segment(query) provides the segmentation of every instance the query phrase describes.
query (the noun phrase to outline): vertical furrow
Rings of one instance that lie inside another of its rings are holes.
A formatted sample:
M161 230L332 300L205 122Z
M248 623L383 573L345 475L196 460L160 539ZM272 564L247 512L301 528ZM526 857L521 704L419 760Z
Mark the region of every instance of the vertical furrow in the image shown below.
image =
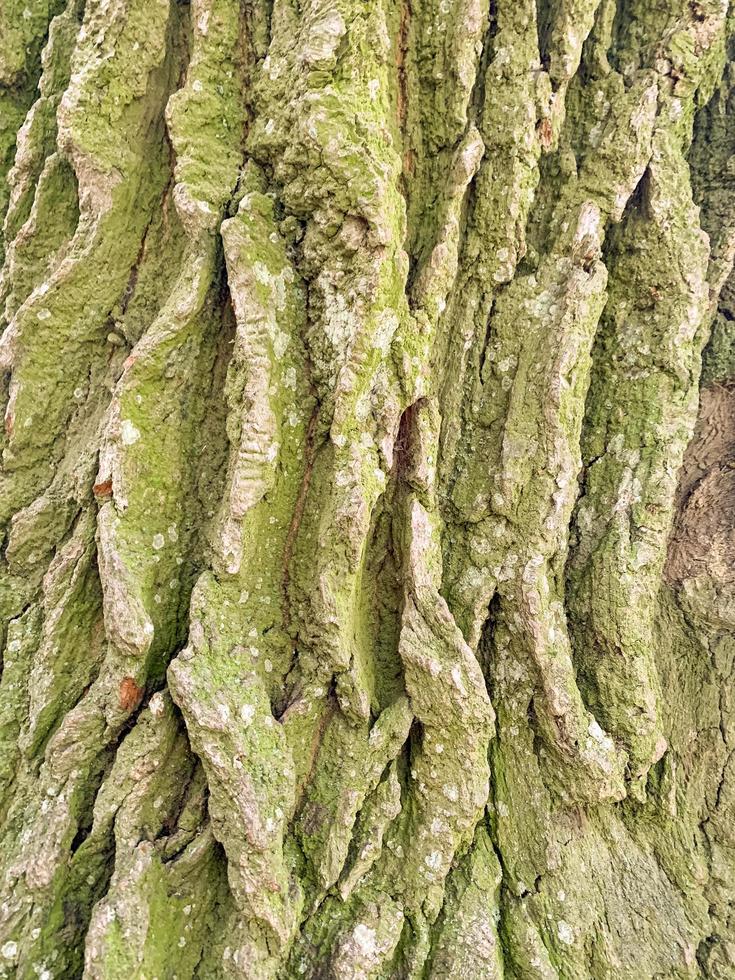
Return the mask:
M263 176L251 164L242 179L239 211L222 226L227 271L237 326L227 380L229 458L221 502L210 532L212 571L198 579L192 601L189 644L168 669L170 684L208 778L213 829L227 853L229 879L241 920L226 950L225 970L239 976L273 976L278 948L288 944L297 924L303 897L284 853L284 835L295 808L298 742L292 751L286 726L275 721L271 705L279 698L292 656L284 599L284 556L290 531L290 521L304 476L303 450L310 412L308 387L304 385L304 357L299 328L303 321L304 294L273 216L273 200L263 192Z
M113 858L110 840L114 835L114 871L104 897L95 905L85 942L84 977L103 980L160 973L173 961L180 976L192 976L218 928L209 910L212 902L220 904L224 914L228 900L223 864L214 844L206 812L205 785L168 694L156 693L116 752L115 759L95 799L93 828L79 849L83 853L101 852L108 861Z
M574 615L583 625L578 634L579 662L592 704L602 723L627 746L633 788L665 750L659 683L653 650L655 610L673 512L678 474L696 415L701 351L710 327L709 240L701 229L681 143L691 131L692 101L708 62L695 54L705 36L710 43L724 31L724 11L707 18L683 23L668 53L673 67L661 78L658 117L647 173L609 255L610 280L608 308L598 337L583 454L588 465L577 517L578 541L572 565L571 603ZM596 514L604 496L608 514L602 522ZM681 55L684 37L690 40L692 55Z
M79 0L70 0L63 12L54 18L49 27L48 41L42 55L43 72L39 82L39 94L18 131L13 166L8 175L9 199L4 228L7 262L0 274L0 294L5 307L4 320L9 321L35 285L48 275L55 252L72 238L78 218L78 209L76 185L67 160L56 149L56 109L69 82L72 56L80 26L82 5ZM43 235L38 230L39 212L43 221Z
M648 161L656 95L655 83L643 77L611 120L599 147L561 193L552 221L551 244L533 273L516 277L496 303L483 372L483 401L479 417L498 415L502 421L498 430L486 423L485 456L468 456L454 486L455 497L464 496L481 480L478 469L491 463L493 491L482 498L486 517L469 528L470 552L461 556L464 562L482 554L487 573L475 577L475 587L486 597L493 581L511 632L518 634L519 655L524 646L539 671L540 694L535 715L549 748L570 768L568 780L581 794L620 796L623 759L585 709L576 686L564 610L556 582L567 546L567 528L576 493L576 479L580 468L579 439L590 368L590 350L605 301L606 271L599 258L607 221L618 220ZM593 195L593 182L588 175L603 168L609 173L603 194ZM481 604L475 598L466 601L461 579L449 595L470 610ZM526 324L519 336L518 322Z
M8 0L0 11L0 222L4 222L10 198L6 177L13 163L19 131L26 115L34 100L40 69L40 58L51 20L64 8L61 0ZM0 249L0 262L10 236L4 233Z
M167 3L151 5L88 4L72 58L71 81L59 104L57 148L46 160L27 222L19 229L6 270L11 297L3 347L10 378L4 453L5 500L10 521L6 537L5 573L10 603L24 600L12 583L26 576L33 605L44 613L32 649L25 652L25 715L13 751L15 784L5 826L3 946L21 974L32 969L77 972L91 905L109 877L109 846L83 850L78 847L88 833L95 790L111 758L122 725L139 704L142 691L131 676L113 678L104 672L111 656L103 623L96 563L94 508L91 493L107 389L122 365L121 335L110 330L110 320L136 262L152 208L165 186L168 154L163 141L163 110L173 64L168 45L173 30ZM53 27L41 103L31 118L15 178L21 208L24 181L40 168L46 144L55 138L52 116L69 41L76 33L72 7ZM48 240L43 240L43 215L48 212L59 222ZM44 253L56 235L61 249ZM13 685L12 672L3 676L3 685Z
M208 487L201 502L196 493L201 460L212 452L206 402L220 342L217 337L221 314L218 228L238 180L245 113L240 86L243 55L238 14L228 3L201 2L187 10L180 37L188 41L189 53L184 84L166 103L166 121L175 159L172 190L164 192L164 228L151 226L151 255L143 249L141 266L120 324L121 336L133 347L125 360L105 420L95 491L98 504L99 562L108 650L97 681L86 697L103 708L108 731L116 731L129 720L151 687L161 685L169 659L185 638L189 624L186 617L194 553L201 552L202 508L215 503ZM166 793L155 798L160 829L146 822L142 844L135 823L126 831L115 818L116 868L106 899L96 907L86 951L87 976L157 968L179 947L192 973L202 956L225 949L210 938L225 925L208 921L206 880L228 908L229 896L211 829L219 831L214 804L210 804L214 828L209 827L203 801L198 804L197 825L184 820L179 770L187 767L196 774L188 745L166 695L155 694L127 740L147 753L146 726L176 739L176 753L159 761L157 778L165 782ZM178 888L181 908L198 909L190 921L158 938L161 897ZM160 306L151 319L144 316L157 275ZM106 813L96 811L92 834L104 839ZM163 246L174 268L163 270L158 264L155 248ZM191 742L204 758L203 744L192 725ZM141 802L129 805L130 820L137 820ZM138 789L148 797L156 793L156 786ZM194 880L199 868L205 881Z

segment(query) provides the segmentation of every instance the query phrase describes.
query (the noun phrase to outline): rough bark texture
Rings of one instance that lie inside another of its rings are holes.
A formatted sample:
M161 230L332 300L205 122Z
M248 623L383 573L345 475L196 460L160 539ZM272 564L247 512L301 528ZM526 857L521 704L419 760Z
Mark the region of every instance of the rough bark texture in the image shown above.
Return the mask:
M0 210L5 214L1 298L4 427L0 478L2 665L0 689L0 976L26 978L463 978L553 980L735 977L735 276L735 13L721 0L1 0L0 17Z

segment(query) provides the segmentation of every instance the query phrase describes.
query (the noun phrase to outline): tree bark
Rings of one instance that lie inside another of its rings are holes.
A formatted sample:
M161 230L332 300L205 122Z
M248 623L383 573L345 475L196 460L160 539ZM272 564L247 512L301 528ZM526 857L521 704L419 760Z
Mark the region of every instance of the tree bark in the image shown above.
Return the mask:
M3 656L0 690L0 976L26 978L380 978L553 980L735 977L735 394L735 12L722 0L4 0L0 15L0 208L4 216L0 598Z

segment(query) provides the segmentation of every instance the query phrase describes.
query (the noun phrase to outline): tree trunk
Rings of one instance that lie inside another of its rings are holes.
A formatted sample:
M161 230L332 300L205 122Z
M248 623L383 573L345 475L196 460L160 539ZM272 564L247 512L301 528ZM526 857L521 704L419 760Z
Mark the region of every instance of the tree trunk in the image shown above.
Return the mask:
M735 977L735 278L735 15L722 0L4 0L0 14L0 162L4 219L0 601L4 658L0 694L0 976L24 978L381 978L551 980Z

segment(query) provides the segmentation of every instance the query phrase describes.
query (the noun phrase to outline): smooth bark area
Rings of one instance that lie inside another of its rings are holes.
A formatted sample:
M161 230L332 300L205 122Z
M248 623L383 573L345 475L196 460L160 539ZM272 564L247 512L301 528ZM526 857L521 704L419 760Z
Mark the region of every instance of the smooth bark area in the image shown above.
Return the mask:
M0 977L171 980L225 978L580 980L735 977L735 136L735 12L722 0L1 0L0 26L0 211L4 216L0 302L3 411L0 588Z

